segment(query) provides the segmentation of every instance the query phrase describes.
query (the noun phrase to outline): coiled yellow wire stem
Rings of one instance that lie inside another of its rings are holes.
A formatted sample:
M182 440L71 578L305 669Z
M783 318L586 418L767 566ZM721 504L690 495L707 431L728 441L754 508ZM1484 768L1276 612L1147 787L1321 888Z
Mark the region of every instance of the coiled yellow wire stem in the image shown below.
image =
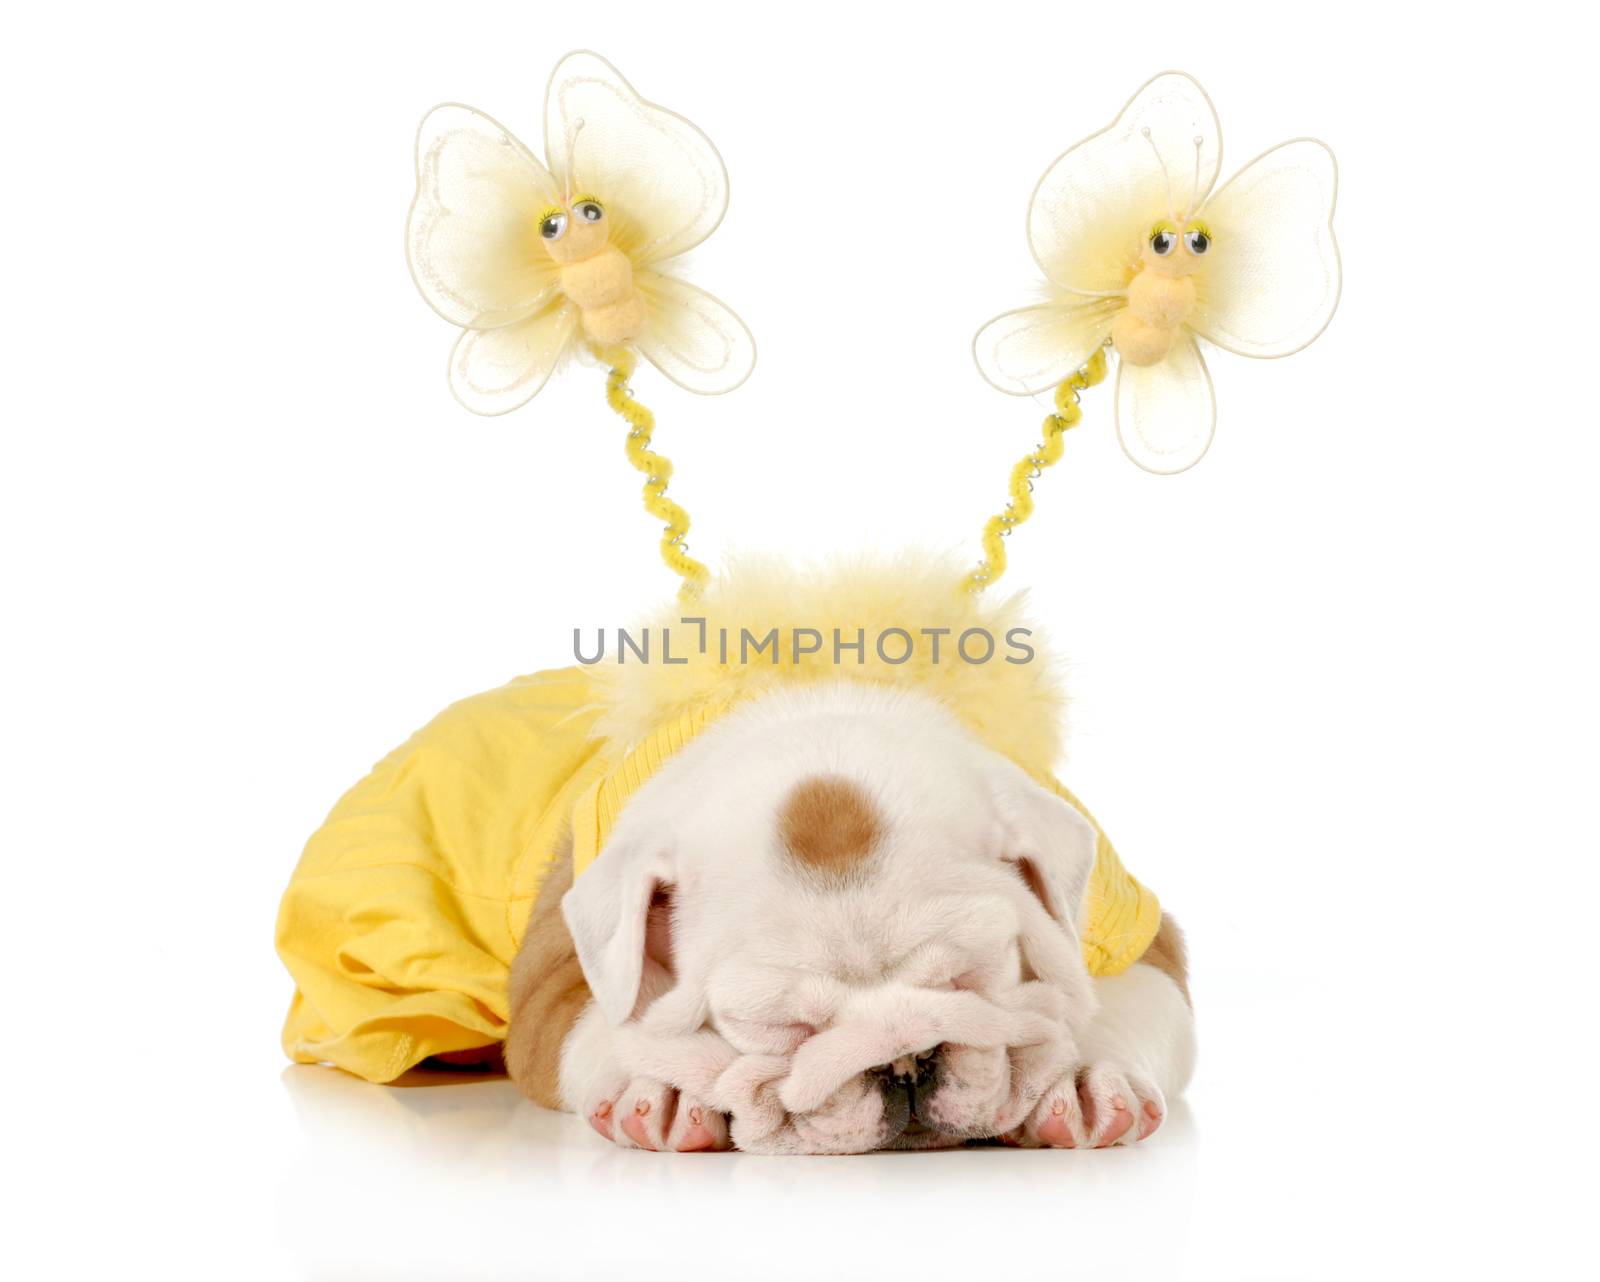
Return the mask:
M684 580L679 596L694 597L709 578L709 568L687 554L685 538L691 523L686 509L664 496L673 470L670 460L649 448L655 425L654 413L634 399L627 382L637 366L637 356L628 348L594 348L595 356L609 367L606 386L608 406L630 425L625 447L630 463L647 477L642 491L645 510L666 523L660 543L660 553L664 563Z
M1028 519L1035 507L1031 482L1063 456L1065 432L1081 420L1079 392L1103 381L1107 371L1106 351L1103 347L1096 351L1084 367L1061 382L1055 390L1056 411L1043 420L1043 441L1012 468L1009 485L1010 498L1004 512L992 516L985 525L982 537L984 559L967 579L968 590L976 595L1004 575L1007 564L1004 540L1014 528Z

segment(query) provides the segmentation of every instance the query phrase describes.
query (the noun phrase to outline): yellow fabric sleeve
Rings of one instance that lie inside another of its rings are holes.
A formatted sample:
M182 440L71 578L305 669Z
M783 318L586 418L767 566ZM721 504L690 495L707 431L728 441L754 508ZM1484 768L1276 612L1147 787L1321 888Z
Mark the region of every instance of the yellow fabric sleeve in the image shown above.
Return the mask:
M1053 778L1045 777L1039 782L1054 791L1092 823L1097 833L1096 858L1086 896L1085 925L1082 947L1086 966L1092 975L1103 977L1120 973L1142 957L1160 929L1161 911L1158 898L1127 871L1104 831L1085 806L1071 792Z
M370 1081L387 1082L430 1055L491 1044L503 1039L508 1015L505 983L519 936L550 854L558 847L568 811L557 803L594 753L590 680L581 672L563 670L527 677L453 705L381 762L340 800L306 847L281 903L276 930L278 952L297 984L282 1036L285 1052L297 1062L330 1062Z

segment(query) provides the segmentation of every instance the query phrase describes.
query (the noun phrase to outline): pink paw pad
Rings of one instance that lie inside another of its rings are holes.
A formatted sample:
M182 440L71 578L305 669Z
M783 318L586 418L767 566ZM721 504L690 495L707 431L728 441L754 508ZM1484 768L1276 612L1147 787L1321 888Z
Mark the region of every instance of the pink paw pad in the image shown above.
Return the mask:
M591 1126L603 1137L608 1140L613 1140L613 1134L610 1117L612 1106L609 1101L602 1101L595 1107L588 1120Z
M1123 1137L1133 1125L1133 1115L1128 1109L1124 1097L1118 1096L1112 1100L1113 1116L1095 1147L1104 1148L1115 1143Z
M1138 1137L1141 1141L1147 1138L1157 1130L1164 1119L1160 1109L1153 1101L1145 1101L1142 1110L1144 1115Z
M650 1113L650 1103L646 1100L640 1100L635 1107L635 1112L622 1120L622 1129L640 1148L652 1151L656 1151L656 1146L648 1135L644 1119Z
M1065 1116L1065 1101L1058 1100L1053 1103L1051 1114L1038 1126L1038 1134L1041 1141L1050 1146L1061 1148L1076 1148L1075 1140Z
M698 1106L689 1111L689 1123L678 1140L677 1151L686 1153L705 1151L713 1148L717 1142L715 1136L704 1126L704 1114Z

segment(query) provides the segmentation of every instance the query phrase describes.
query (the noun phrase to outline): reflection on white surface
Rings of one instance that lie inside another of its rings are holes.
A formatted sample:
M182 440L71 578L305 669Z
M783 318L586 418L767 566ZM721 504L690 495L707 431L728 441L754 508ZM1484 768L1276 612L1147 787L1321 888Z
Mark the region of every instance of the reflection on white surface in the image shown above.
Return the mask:
M1138 1149L1080 1153L993 1148L838 1157L790 1158L726 1154L671 1155L614 1149L576 1118L539 1109L521 1098L509 1082L438 1074L406 1087L374 1087L330 1069L293 1067L281 1075L299 1121L301 1143L281 1187L281 1221L290 1256L307 1277L630 1279L943 1277L983 1276L1019 1260L1102 1278L1127 1275L1131 1263L1166 1277L1179 1276L1198 1167L1195 1129L1185 1105L1175 1107L1159 1139Z
M1559 1144L1585 1153L1580 1138L1543 1126L1515 1136L1486 1122L1492 1102L1478 1073L1430 1073L1415 1048L1423 1032L1405 1008L1377 1015L1347 995L1271 968L1224 974L1216 989L1197 995L1202 1051L1197 1080L1155 1137L1136 1148L1086 1152L997 1148L837 1157L657 1154L613 1149L576 1117L546 1112L521 1099L508 1080L437 1074L404 1086L375 1087L328 1068L282 1069L275 1108L258 1094L240 1102L248 1116L297 1119L253 1132L262 1147L221 1160L279 1172L276 1242L292 1275L333 1282L362 1279L695 1281L926 1282L1052 1278L1281 1282L1285 1279L1570 1276L1570 1227L1589 1220L1577 1182L1560 1178ZM1474 1029L1480 984L1432 999L1430 1036Z

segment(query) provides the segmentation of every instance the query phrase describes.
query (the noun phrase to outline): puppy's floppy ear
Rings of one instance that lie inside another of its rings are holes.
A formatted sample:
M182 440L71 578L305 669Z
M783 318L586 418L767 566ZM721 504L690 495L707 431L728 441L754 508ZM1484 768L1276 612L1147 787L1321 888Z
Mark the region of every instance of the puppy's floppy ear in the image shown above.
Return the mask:
M621 824L593 864L577 877L561 902L563 916L572 935L581 969L607 1021L616 1026L630 1017L638 1000L647 953L661 953L654 960L670 967L670 945L666 927L670 909L667 899L673 877L673 861L665 842L633 827L624 832Z
M1053 940L1038 930L1025 931L1024 947L1034 968L1044 977L1064 981L1067 972L1082 972L1082 960L1078 947L1085 896L1096 857L1098 832L1090 821L1066 801L1034 782L1026 773L1008 763L995 784L995 802L1002 830L1001 858L1013 864L1042 907L1071 944L1070 951L1060 947L1061 934Z

